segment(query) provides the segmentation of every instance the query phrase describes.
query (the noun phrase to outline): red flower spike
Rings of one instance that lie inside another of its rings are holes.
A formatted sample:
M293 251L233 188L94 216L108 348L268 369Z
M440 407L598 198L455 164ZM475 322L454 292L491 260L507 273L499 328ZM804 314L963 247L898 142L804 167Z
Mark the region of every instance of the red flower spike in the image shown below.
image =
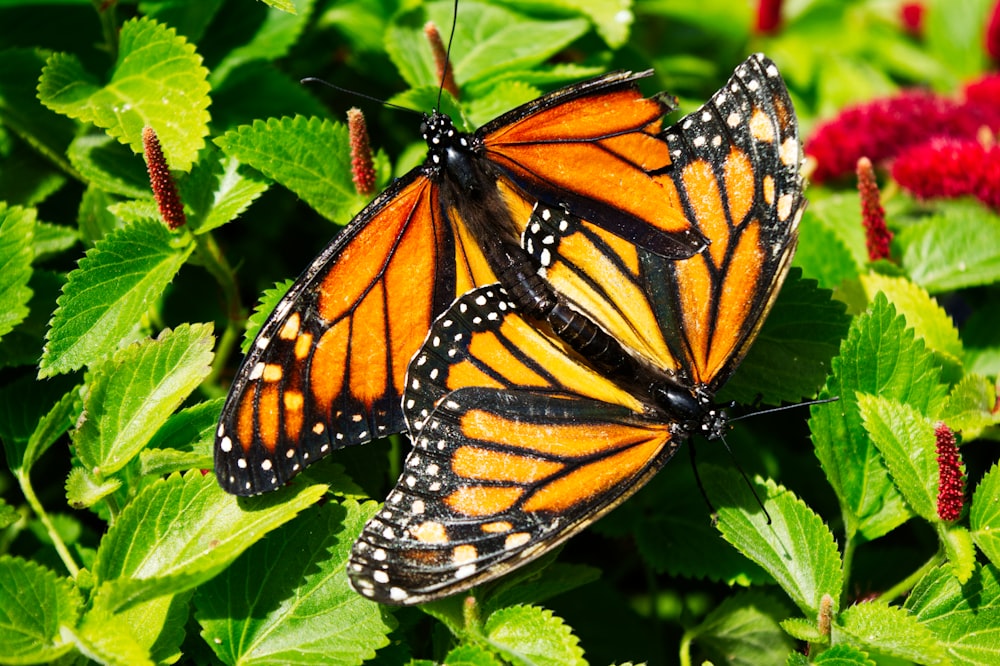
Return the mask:
M990 58L996 62L1000 62L1000 2L996 2L992 10L986 26L985 41L985 49Z
M428 22L424 28L424 33L430 44L435 63L437 77L444 89L457 98L460 94L456 83L454 79L452 68L448 60L447 51L436 26L433 22Z
M945 521L956 521L960 516L964 501L964 480L961 462L954 433L944 422L938 422L935 426L937 460L939 467L939 485L937 505L938 516Z
M143 130L144 153L150 178L151 187L162 218L170 230L176 230L187 222L174 179L167 164L156 132L149 126L145 126Z
M866 157L862 157L857 161L856 169L862 212L862 222L866 231L866 245L870 262L889 258L889 246L893 235L886 225L885 211L880 202L880 193L871 161Z
M902 26L907 33L918 38L923 36L926 9L922 3L918 2L906 2L901 5L900 10L900 15Z
M776 32L780 25L782 4L781 0L759 0L758 4L757 23L756 29L758 34L770 34Z
M357 108L352 108L347 112L352 173L352 177L357 193L365 197L370 197L375 191L376 174L364 114Z

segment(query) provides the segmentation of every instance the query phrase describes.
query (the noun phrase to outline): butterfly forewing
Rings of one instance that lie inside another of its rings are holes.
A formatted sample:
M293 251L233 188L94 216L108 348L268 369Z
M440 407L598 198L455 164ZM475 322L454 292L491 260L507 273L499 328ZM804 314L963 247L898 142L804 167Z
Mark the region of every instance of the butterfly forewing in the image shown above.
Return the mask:
M634 354L654 367L683 375L687 380L716 388L731 375L756 333L785 274L795 245L797 221L804 205L797 126L787 92L772 62L757 54L741 64L732 78L704 105L661 133L670 151L671 164L658 176L667 198L711 243L707 250L684 261L670 261L619 239L557 207L537 205L521 240L525 250L539 263L548 282Z
M673 453L676 446L671 426L648 415L642 402L586 365L552 335L520 318L498 287L483 287L460 298L434 325L426 343L410 365L405 407L415 442L399 482L381 511L367 524L353 551L349 571L354 588L366 596L388 603L416 603L464 589L534 558L572 535L634 493Z
M422 175L398 182L361 213L314 262L280 302L258 334L231 389L217 430L215 470L220 484L229 492L248 496L279 487L304 466L335 448L362 443L404 429L400 402L407 363L423 341L434 317L475 280L494 280L477 245L467 243L441 215L432 183Z
M660 97L644 98L634 82L650 74L618 72L546 96L489 122L477 134L485 150L485 156L511 179L514 185L530 193L532 199L558 206L653 252L669 258L687 257L704 248L704 240L677 208L664 205L665 192L651 175L670 167L669 149L659 136L661 117L671 109ZM521 219L519 231L523 230L526 219Z

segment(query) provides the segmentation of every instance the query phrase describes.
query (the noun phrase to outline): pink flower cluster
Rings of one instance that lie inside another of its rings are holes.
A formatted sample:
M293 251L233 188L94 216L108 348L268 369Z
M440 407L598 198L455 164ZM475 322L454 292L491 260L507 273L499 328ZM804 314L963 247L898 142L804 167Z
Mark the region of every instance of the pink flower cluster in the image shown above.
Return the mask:
M967 93L965 101L960 102L922 91L905 91L894 97L874 101L845 109L835 118L818 126L805 147L805 152L816 160L817 166L812 178L814 182L821 182L847 175L853 171L859 158L868 156L875 164L894 158L907 148L923 144L937 138L974 139L983 126L995 132L1000 128L1000 76L993 76L973 86L974 94Z
M890 167L894 178L901 186L921 198L973 195L995 208L1000 208L1000 153L992 138L1000 128L1000 75L992 74L966 86L962 100L955 100L923 91L905 91L892 98L878 100L846 109L837 117L817 127L805 149L817 162L812 181L821 182L840 177L853 171L859 158L865 157Z

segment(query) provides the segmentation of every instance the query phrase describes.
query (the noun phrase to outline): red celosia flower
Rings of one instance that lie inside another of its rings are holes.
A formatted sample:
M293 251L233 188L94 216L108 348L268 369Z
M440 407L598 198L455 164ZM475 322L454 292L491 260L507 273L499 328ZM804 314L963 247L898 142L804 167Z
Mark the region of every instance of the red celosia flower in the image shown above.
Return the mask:
M366 123L362 112L356 108L351 108L347 114L348 120L349 140L351 152L352 177L357 191L362 196L369 197L374 193L376 176Z
M995 61L1000 61L1000 2L996 2L992 10L986 26L985 43L985 49L988 55Z
M452 68L447 58L447 51L441 38L439 31L434 23L428 22L424 28L424 33L430 44L434 59L436 68L437 77L444 89L457 98L459 95L459 90L454 79Z
M923 143L935 137L974 137L983 124L995 130L1000 121L992 122L991 115L1000 115L995 112L988 114L977 105L968 105L920 91L908 91L892 98L879 100L845 109L839 116L817 127L805 148L805 152L816 159L817 167L812 177L815 183L845 175L853 170L859 158L867 156L876 163L894 156L905 148Z
M143 130L144 151L152 190L162 218L170 230L174 230L186 224L186 219L175 182L166 161L156 132L150 126L145 126Z
M925 14L925 8L922 2L906 2L901 5L900 10L900 14L902 25L906 32L914 36L919 37L923 36L923 29Z
M982 124L994 130L1000 127L1000 74L987 74L981 78L966 85L963 91L964 103L964 108Z
M938 422L935 427L937 459L939 467L939 485L937 505L938 516L944 521L953 521L958 519L962 511L964 498L964 483L962 466L954 433L944 422Z
M1000 209L1000 148L976 140L938 139L902 152L895 160L892 169L892 176L901 186L920 198L975 196L993 209Z
M858 186L862 208L862 221L866 231L866 244L870 262L889 258L889 245L893 235L887 228L886 223L885 211L881 204L879 191L873 167L870 161L866 156L858 160L856 171L858 179Z
M759 0L758 4L757 21L757 32L760 34L766 34L776 32L781 22L781 12L782 4L781 0Z

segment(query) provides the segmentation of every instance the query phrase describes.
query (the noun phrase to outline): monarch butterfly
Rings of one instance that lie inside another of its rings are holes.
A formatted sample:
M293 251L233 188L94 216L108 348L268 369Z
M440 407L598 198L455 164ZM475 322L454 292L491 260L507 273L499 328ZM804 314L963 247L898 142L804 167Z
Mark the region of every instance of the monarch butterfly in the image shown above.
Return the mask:
M691 434L720 436L726 424L725 412L713 405L713 396L741 362L774 301L790 265L804 203L796 118L776 65L758 54L741 64L727 84L702 107L663 132L673 163L662 175L676 195L676 205L712 241L708 250L687 260L669 260L627 243L561 209L536 205L525 231L523 244L558 288L581 304L609 303L610 310L592 309L604 335L623 346L635 363L612 373L591 365L542 322L527 320L499 285L483 286L460 297L435 323L409 367L403 407L414 445L395 489L355 542L347 571L354 589L379 603L420 604L479 585L545 553L624 501L657 472ZM599 266L575 262L597 248L604 260Z
M659 135L661 117L671 108L662 96L642 97L636 82L651 73L616 72L558 90L500 116L470 135L457 132L448 117L436 111L425 118L421 131L429 148L427 162L400 178L365 208L322 252L290 288L260 330L231 387L216 433L215 470L221 487L237 495L253 495L279 487L304 467L335 449L405 430L400 401L408 362L419 347L433 321L458 296L476 286L495 282L516 284L526 258L518 242L533 206L538 203L563 210L664 257L682 258L703 250L707 241L671 201L656 174L670 167L669 148Z

